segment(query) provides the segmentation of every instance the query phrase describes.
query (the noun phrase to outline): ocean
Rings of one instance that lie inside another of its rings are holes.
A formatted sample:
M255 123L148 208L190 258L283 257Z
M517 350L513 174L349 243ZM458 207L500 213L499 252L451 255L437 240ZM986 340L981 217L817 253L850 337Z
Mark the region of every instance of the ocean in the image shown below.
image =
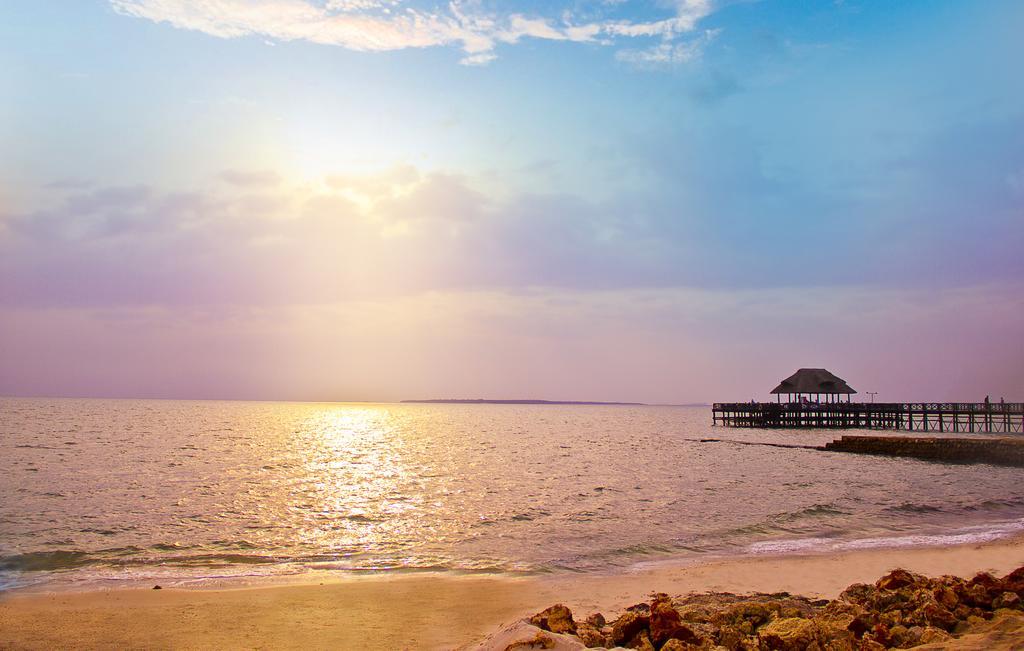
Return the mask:
M724 556L980 542L1024 530L1024 487L1019 469L984 465L960 465L749 444L819 445L839 435L837 431L713 429L710 408L600 405L366 404L0 398L0 589L196 584L271 578L431 571L518 574L618 572L646 564Z

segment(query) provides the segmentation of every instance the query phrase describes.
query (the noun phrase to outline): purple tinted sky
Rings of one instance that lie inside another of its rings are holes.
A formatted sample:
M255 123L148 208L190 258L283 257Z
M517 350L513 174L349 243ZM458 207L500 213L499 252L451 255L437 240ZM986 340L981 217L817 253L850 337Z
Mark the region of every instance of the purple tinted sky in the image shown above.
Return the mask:
M779 2L572 3L405 3L422 17L415 25L366 2L347 10L304 0L209 4L159 0L64 3L13 2L3 8L0 85L0 394L345 400L385 400L412 397L529 397L680 402L759 398L799 366L827 366L862 391L880 391L879 399L1024 399L1024 87L1018 81L1024 6L1014 2L822 3L814 8Z

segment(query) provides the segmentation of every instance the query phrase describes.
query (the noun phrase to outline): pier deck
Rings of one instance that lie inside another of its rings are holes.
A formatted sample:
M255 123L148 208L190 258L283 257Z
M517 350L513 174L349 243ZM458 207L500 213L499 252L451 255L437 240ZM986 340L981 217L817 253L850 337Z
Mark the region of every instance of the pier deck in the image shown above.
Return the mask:
M713 424L729 427L770 428L793 428L868 429L966 433L1024 433L1024 403L811 403L714 403L713 408Z

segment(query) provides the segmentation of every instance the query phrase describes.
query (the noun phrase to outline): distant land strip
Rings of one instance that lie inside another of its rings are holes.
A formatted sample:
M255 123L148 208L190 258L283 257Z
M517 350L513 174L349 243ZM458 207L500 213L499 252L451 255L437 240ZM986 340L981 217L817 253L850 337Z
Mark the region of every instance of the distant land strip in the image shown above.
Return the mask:
M563 401L528 399L422 399L418 400L402 400L401 403L456 404L504 404L527 405L607 405L630 406L649 406L645 403L635 402L577 401Z

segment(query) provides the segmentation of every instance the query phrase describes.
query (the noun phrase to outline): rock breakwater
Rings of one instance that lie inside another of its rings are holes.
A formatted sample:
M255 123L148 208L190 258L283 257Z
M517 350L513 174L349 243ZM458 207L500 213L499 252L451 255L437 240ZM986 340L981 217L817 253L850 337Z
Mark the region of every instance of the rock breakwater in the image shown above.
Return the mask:
M1024 440L1005 438L905 437L901 436L843 436L837 440L826 444L822 449L826 451L908 457L936 461L962 463L984 463L1020 467L1024 467Z

